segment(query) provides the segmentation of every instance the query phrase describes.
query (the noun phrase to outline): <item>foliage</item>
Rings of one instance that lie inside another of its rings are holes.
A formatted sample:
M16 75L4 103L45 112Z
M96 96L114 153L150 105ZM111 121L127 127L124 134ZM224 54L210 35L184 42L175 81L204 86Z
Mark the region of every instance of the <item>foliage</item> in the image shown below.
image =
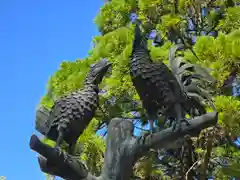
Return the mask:
M46 175L46 180L55 180L55 176L54 176L47 174Z
M221 89L225 79L229 76L233 69L239 65L240 54L238 50L240 47L240 11L238 6L229 5L228 1L222 0L213 1L203 0L199 1L189 0L180 0L177 6L174 0L113 0L104 5L101 9L95 20L97 26L102 35L94 38L94 48L90 51L89 55L86 59L67 62L62 62L59 69L50 79L48 83L48 92L41 100L41 104L49 109L53 104L54 99L58 98L65 94L82 87L84 79L91 63L93 63L104 57L108 58L113 64L111 77L105 78L101 85L102 93L100 99L100 107L95 118L78 140L83 146L83 152L80 157L85 160L92 173L98 175L103 163L104 142L102 138L95 134L99 124L106 122L106 125L112 117L127 116L132 118L134 117L130 112L139 112L142 120L146 122L140 100L132 84L128 69L129 57L131 54L133 34L133 26L130 22L130 14L135 11L145 27L146 33L148 33L155 28L160 34L164 42L162 46L156 47L152 45L153 40L149 40L149 48L152 57L155 62L162 61L167 64L169 49L175 41L174 39L184 36L185 39L189 38L193 40L192 35L197 36L196 43L192 47L198 58L190 50L186 50L184 54L185 58L192 62L211 69L211 73L217 82L216 87L212 88L212 92L217 110L219 111L219 124L225 133L224 138L228 138L229 136L233 139L240 135L239 127L240 121L240 103L238 99L227 95ZM228 160L232 164L239 163L238 152L230 143L223 145L218 145L211 150L211 161L215 158ZM158 174L159 177L168 178L162 174L164 166L157 166L161 168L153 170L153 157L150 155L141 159L137 164L135 173L143 178ZM214 165L215 169L211 173L217 178L227 179L229 175L233 176L235 172L235 165L224 169L220 166ZM205 147L199 147L196 153L198 158L203 158L207 151ZM217 36L209 36L210 32L217 32ZM202 17L191 18L194 15L199 16L201 13ZM205 7L207 13L202 13ZM192 23L194 27L187 27ZM214 134L214 138L221 135ZM49 144L49 140L43 140ZM190 37L185 37L187 33ZM203 135L207 139L207 135Z
M123 1L121 1L113 0L112 2L107 4L103 7L102 7L100 12L98 16L96 17L95 22L99 25L100 31L101 32L104 34L105 34L112 31L124 26L125 26L128 21L129 17L128 12L129 12L131 7L130 4L131 3L123 3Z
M223 34L221 34L215 39L214 37L208 36L203 36L197 37L197 41L194 47L194 50L197 55L199 59L199 60L195 59L197 58L189 52L187 54L188 59L196 63L199 63L204 66L212 69L212 73L213 77L217 80L219 88L223 85L224 80L228 77L230 72L239 64L239 55L236 49L239 48L239 42L240 38L238 35L240 32L240 30L236 30L231 33L227 35Z
M98 124L96 119L93 119L87 129L85 129L84 133L80 136L78 141L83 145L82 153L81 154L81 159L86 162L86 164L90 171L94 173L92 174L97 176L100 175L101 170L102 168L104 155L105 149L105 145L103 137L100 136L95 134L97 126L97 124Z
M240 164L239 163L235 163L233 164L228 167L226 167L222 169L223 173L230 176L239 177L240 175Z
M233 30L239 29L240 27L240 7L234 7L232 8L228 8L227 11L227 15L225 19L221 21L219 25L219 29L223 30L225 32L231 32Z
M155 161L156 161L156 156L158 155L157 153L153 151L153 152L150 151L147 155L143 157L136 163L134 168L135 172L136 175L141 178L154 179L158 179L160 178L164 180L170 180L171 178L167 176L165 176L163 170L160 169L158 165Z

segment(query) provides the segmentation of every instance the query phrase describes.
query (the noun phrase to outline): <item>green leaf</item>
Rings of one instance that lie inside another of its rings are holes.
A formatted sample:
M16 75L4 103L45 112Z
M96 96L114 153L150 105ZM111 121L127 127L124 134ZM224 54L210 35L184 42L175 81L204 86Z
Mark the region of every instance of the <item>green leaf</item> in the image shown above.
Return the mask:
M240 177L240 164L239 163L235 163L231 165L226 166L228 167L223 167L222 169L223 173L229 176L234 177Z

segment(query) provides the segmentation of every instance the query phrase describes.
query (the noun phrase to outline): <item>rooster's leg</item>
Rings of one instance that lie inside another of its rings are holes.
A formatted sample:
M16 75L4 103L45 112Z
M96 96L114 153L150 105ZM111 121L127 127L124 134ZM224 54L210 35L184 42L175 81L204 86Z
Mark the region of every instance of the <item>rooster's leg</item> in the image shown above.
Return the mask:
M70 145L69 143L68 152L69 154L74 155L75 149L75 144L77 143L71 143Z
M176 128L177 131L180 131L181 129L181 124L184 123L187 125L191 125L190 124L187 119L186 120L183 112L183 110L180 104L175 104L174 107L175 113L176 115L176 119L173 125L173 130L174 132Z
M55 149L59 152L61 152L62 151L60 146L63 140L64 134L61 128L58 133L58 137L56 141ZM63 160L66 161L66 158Z
M149 120L151 133L155 132L154 131L154 120Z
M60 148L60 146L63 140L63 133L64 135L63 131L60 130L58 134L58 137L56 141L56 145L55 148Z

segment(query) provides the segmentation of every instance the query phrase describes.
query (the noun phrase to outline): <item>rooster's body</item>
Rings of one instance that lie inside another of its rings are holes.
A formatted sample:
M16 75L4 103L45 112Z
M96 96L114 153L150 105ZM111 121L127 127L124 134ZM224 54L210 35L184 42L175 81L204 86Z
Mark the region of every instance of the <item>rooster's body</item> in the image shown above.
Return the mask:
M193 107L199 107L198 111L202 111L198 114L202 114L206 112L204 107L197 101L188 97L184 90L184 86L181 84L181 80L177 79L175 74L162 62L154 63L151 59L147 46L147 40L143 36L140 27L136 23L132 54L130 65L130 71L133 83L145 109L146 109L149 119L151 123L151 128L153 128L153 120L157 119L159 113L164 115L166 119L167 118L175 119L174 129L177 124L179 130L182 121L186 122L185 117L186 113L190 113Z
M94 117L94 113L98 105L99 101L98 92L99 92L98 85L101 82L111 63L110 63L104 59L98 63L91 67L91 69L88 75L85 80L84 88L61 98L55 102L50 112L44 108L39 109L37 112L37 120L44 119L48 128L44 134L48 138L52 140L56 141L56 147L59 147L63 140L67 142L69 146L69 153L73 154L75 145L77 140L84 130L88 125L93 117Z

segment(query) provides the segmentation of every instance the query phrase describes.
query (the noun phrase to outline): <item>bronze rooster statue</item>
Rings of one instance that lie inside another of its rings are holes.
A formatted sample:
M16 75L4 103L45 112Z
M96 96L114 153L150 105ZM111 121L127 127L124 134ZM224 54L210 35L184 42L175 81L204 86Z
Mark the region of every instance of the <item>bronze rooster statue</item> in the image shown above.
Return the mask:
M139 23L135 23L135 28L133 44L132 49L132 54L130 58L130 73L134 87L139 95L142 102L143 108L145 108L149 118L150 126L153 131L153 121L157 119L159 114L163 115L167 118L174 119L173 130L177 127L177 131L181 129L181 123L184 122L187 124L189 124L185 118L186 114L197 115L206 113L204 106L200 102L198 98L195 98L194 94L187 91L187 85L191 84L193 78L203 77L201 75L183 76L180 77L176 71L182 67L174 67L173 59L170 63L173 63L172 68L179 68L172 71L162 62L154 63L151 58L147 45L147 39L143 35ZM177 48L173 48L170 54L170 58L175 59L173 55L177 49L182 46L177 46ZM198 91L199 90L197 86L194 86L193 89ZM191 66L188 65L190 69ZM202 95L200 92L200 96ZM186 70L187 68L183 69Z
M91 66L90 70L85 80L83 89L81 89L68 95L62 97L54 103L54 105L50 111L42 107L37 110L36 121L36 126L42 122L46 122L45 126L47 129L41 131L41 133L50 139L56 141L56 148L60 148L59 147L63 140L68 143L69 147L68 149L68 153L73 155L75 147L77 140L84 130L88 125L94 116L94 114L99 102L99 95L98 97L99 90L98 86L102 81L103 78L108 71L111 65L111 63L105 59L104 59Z

